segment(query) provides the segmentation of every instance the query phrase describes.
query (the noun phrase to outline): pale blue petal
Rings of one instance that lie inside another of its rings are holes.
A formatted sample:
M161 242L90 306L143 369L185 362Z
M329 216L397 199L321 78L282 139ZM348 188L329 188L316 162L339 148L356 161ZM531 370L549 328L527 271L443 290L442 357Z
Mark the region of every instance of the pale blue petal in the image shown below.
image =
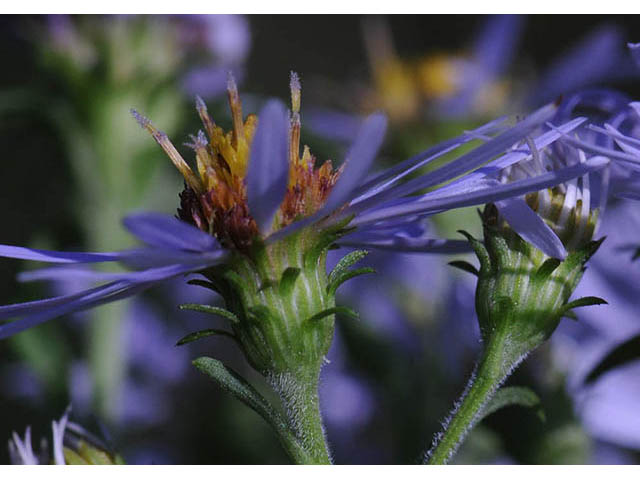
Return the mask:
M347 155L344 167L324 206L319 212L319 216L324 216L349 201L353 192L363 181L370 169L383 142L387 126L387 119L382 113L376 113L368 117L361 128L355 141Z
M124 280L129 281L147 281L151 272L160 272L171 271L177 264L195 271L221 262L226 257L227 252L221 250L202 254L184 254L158 251L154 249L131 251L131 258L123 260L125 264L145 268L145 270L134 272L110 272L96 271L81 267L61 267L45 268L21 272L18 276L18 280L22 282L41 281L57 281L80 280L95 282Z
M610 148L602 147L592 143L583 141L570 136L564 136L563 141L586 152L607 157L611 159L615 159L624 162L628 162L631 166L640 164L640 158L634 155L614 150Z
M121 258L121 253L99 253L77 252L64 252L50 251L7 245L0 245L0 257L37 261L51 263L91 263L117 261Z
M481 182L485 177L495 175L504 169L528 158L531 158L532 153L528 145L523 145L517 149L508 153L491 162L486 166L482 167L467 175L433 192L433 195L449 195L452 190L463 188L471 188L476 189L485 185ZM574 130L587 120L583 117L579 117L549 131L541 135L534 140L535 148L540 151L556 141L560 138Z
M440 157L464 144L479 138L483 138L496 132L504 129L504 124L507 117L501 117L474 130L465 133L457 137L440 143L390 168L389 168L367 180L364 184L356 189L356 194L367 198L387 188L413 172Z
M360 131L345 160L345 165L325 204L319 211L312 215L296 222L276 232L268 238L268 242L272 243L293 233L313 223L326 216L345 203L349 201L351 195L366 175L382 143L386 131L387 121L385 116L381 114L373 114L367 118Z
M624 192L619 192L615 194L616 197L624 199L634 200L636 201L640 201L640 190L639 192L629 191L622 191Z
M503 184L495 180L484 188L473 191L465 191L445 197L438 196L434 198L429 194L408 199L401 203L397 201L391 202L387 205L375 208L358 216L351 222L350 226L360 226L406 215L431 214L450 209L494 202L551 187L569 180L603 168L610 162L607 158L599 157L593 157L585 162L542 174L538 176Z
M219 249L213 249L209 251L199 252L188 252L176 250L171 250L159 248L144 248L129 250L121 253L121 262L129 267L136 269L145 269L166 266L172 264L193 265L207 263L213 264L217 263L229 253L227 250Z
M547 255L551 257L563 260L566 256L567 252L562 242L549 226L534 212L522 198L513 198L495 202L499 211L513 229L526 241L530 243Z
M250 154L247 177L247 197L250 214L256 222L261 232L266 233L270 231L274 216L284 197L287 188L289 168L288 153L288 120L286 111L282 103L276 100L270 100L260 111L258 119L258 126L253 139Z
M530 116L486 143L440 168L405 183L370 196L346 209L343 215L348 215L370 208L386 200L401 198L422 189L427 188L452 179L482 165L511 147L525 137L541 124L551 118L557 110L556 104L549 104L534 112Z
M412 216L401 220L393 219L377 223L348 234L338 240L337 245L364 248L372 248L402 252L443 253L462 253L472 251L467 241L459 240L448 240L434 238L428 224L422 216Z
M436 239L432 238L415 238L398 235L383 236L377 235L364 235L362 236L347 236L337 242L337 245L348 247L363 248L371 248L383 250L391 250L396 252L413 253L441 253L450 254L467 253L472 251L467 241L461 240Z
M134 281L125 281L121 280L73 294L25 303L4 306L0 306L0 319L5 319L22 315L21 319L0 325L0 339L6 338L10 336L59 316L84 310L132 296L162 281L187 273L200 270L209 266L206 264L198 266L173 265L140 272Z
M15 304L0 306L0 320L2 320L26 314L36 313L57 307L61 305L68 304L84 296L104 291L107 285L102 286L71 294L45 299ZM0 325L0 339L5 328L12 323Z
M172 216L160 213L145 212L130 215L124 218L123 222L126 228L143 242L151 246L173 250L178 250L202 252L220 248L215 238L193 226Z

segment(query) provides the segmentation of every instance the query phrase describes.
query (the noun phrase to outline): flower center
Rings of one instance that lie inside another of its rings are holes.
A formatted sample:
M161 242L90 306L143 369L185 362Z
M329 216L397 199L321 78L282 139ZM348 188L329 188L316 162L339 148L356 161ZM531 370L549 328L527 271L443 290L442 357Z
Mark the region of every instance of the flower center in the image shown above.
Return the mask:
M598 217L598 207L593 200L591 191L589 174L560 184L554 187L528 194L524 197L527 203L554 231L569 250L574 250L582 247L586 243L592 240L596 229ZM531 160L511 167L508 175L513 179L540 174L553 170L557 166L565 166L570 163L587 161L582 151L575 152L571 151L555 152L548 149L543 152L538 151L532 141L528 141L533 155ZM603 177L603 184L601 188L606 188ZM576 158L569 154L575 154Z
M225 247L246 250L260 233L248 207L246 178L252 142L259 120L254 114L243 117L242 106L235 81L230 76L227 89L232 119L232 130L226 132L212 120L203 101L198 97L196 107L204 127L197 135L191 137L192 141L189 145L196 153L196 170L192 170L175 149L164 133L160 132L145 118L133 112L141 125L149 131L163 148L185 178L185 188L180 195L179 217L216 237ZM292 72L290 85L292 106L289 133L289 177L287 191L275 218L272 231L283 228L297 219L313 214L324 204L340 173L340 169L334 170L330 161L325 161L319 169L315 167L316 160L306 145L300 156L300 102L301 90L298 75Z

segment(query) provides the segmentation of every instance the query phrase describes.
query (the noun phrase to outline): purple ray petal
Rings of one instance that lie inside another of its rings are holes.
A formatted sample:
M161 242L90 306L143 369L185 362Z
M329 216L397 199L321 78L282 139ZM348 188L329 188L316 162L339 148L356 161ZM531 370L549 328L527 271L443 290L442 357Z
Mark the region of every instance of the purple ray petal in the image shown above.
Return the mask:
M288 119L284 106L278 100L270 100L262 109L259 114L258 126L254 136L250 154L247 177L247 199L250 213L255 220L261 232L266 233L270 231L273 218L285 195L287 186L289 167L287 144Z
M562 242L549 226L534 212L522 198L513 198L495 202L499 211L513 229L526 241L530 243L552 258L563 259L567 257L567 252Z
M606 79L619 78L633 73L632 63L623 51L623 36L617 27L610 25L601 28L587 36L577 45L552 64L536 89L536 94L535 98L539 101L547 101L560 95L568 93L584 86L602 81Z
M348 201L351 194L361 183L367 174L383 142L387 126L387 119L383 114L377 113L368 117L361 128L355 141L346 157L344 169L332 190L325 204L319 213L320 217L329 213Z
M369 116L363 125L345 160L345 167L329 196L324 206L315 214L293 223L271 235L268 240L271 243L287 236L324 217L349 200L349 197L365 176L382 143L386 129L387 121L384 115L377 113Z
M384 250L392 250L402 252L443 253L462 253L472 251L467 241L435 239L423 217L414 216L400 220L394 219L387 221L383 221L348 234L337 241L337 245L364 248L374 248Z
M361 117L338 111L325 109L314 109L306 111L304 121L306 127L319 136L334 140L349 142L353 141L362 125L363 121Z
M609 124L605 124L605 129L598 126L592 125L588 126L590 130L606 135L616 140L616 143L627 153L632 153L636 152L637 155L640 156L640 150L633 148L630 150L624 150L629 145L634 145L640 148L640 139L638 139L624 135L617 130Z
M432 161L468 142L494 133L500 130L504 130L504 124L507 117L501 117L474 130L465 133L457 137L440 143L376 175L372 178L367 180L363 185L357 188L356 192L358 195L366 193L366 198L390 186L414 171L426 165Z
M369 208L386 200L400 198L404 196L454 178L487 162L493 157L500 154L520 141L541 124L551 118L557 110L556 104L549 104L532 113L529 117L477 148L440 168L405 183L378 193L359 202L344 211L342 215L349 215Z
M450 254L467 253L472 251L467 241L461 240L436 239L430 238L414 238L402 236L393 236L365 235L359 236L353 235L342 238L337 244L341 246L361 248L373 248L383 250L391 250L395 252L416 253L446 253Z
M8 305L0 306L0 320L10 318L24 314L36 313L45 310L54 308L60 305L71 302L85 295L95 292L99 292L106 287L104 286L100 286L84 291L66 295L40 300ZM11 324L0 325L0 337L4 327Z
M117 261L121 258L120 253L99 253L77 252L64 252L50 251L7 245L0 245L0 257L28 260L52 263L87 263Z
M474 184L488 176L494 175L501 170L517 163L531 157L532 153L528 145L521 145L523 146L498 158L487 165L478 169L471 173L437 190L434 194L448 194L451 190L467 186L474 189ZM588 120L584 117L579 117L549 131L541 135L534 140L535 149L542 150L560 138L574 130Z
M593 143L583 141L577 138L563 135L563 141L570 145L583 150L586 152L607 157L608 158L630 163L631 165L640 163L640 158L631 154L626 153L614 150L613 149L599 146ZM556 127L549 125L553 128Z
M621 191L623 192L619 192L615 193L615 197L625 199L637 201L640 201L640 191Z
M18 276L18 280L22 282L49 280L57 281L82 280L90 282L111 281L123 280L128 281L147 281L150 275L156 275L174 269L176 265L196 270L219 263L226 256L226 252L221 250L204 254L187 254L179 255L168 253L155 254L156 249L145 249L137 251L132 251L131 261L124 261L128 264L135 263L144 266L145 270L137 272L108 272L96 271L81 267L60 267L46 268L22 272ZM172 260L171 264L168 260Z
M203 232L195 227L172 216L160 213L147 212L128 215L123 221L126 228L143 242L152 246L169 249L202 252L220 248L215 238Z
M523 22L522 16L518 15L492 15L487 20L480 34L474 43L474 49L473 58L482 66L484 71L495 77L501 74L510 63L512 59L514 51L517 46L520 33Z
M542 174L537 176L505 184L494 181L493 186L469 192L464 188L462 192L445 197L432 198L432 194L427 194L420 197L411 198L402 203L396 201L384 206L380 206L356 217L349 225L360 226L406 215L425 214L432 214L444 210L494 202L551 187L569 180L603 168L609 163L609 159L602 157L593 157L585 162Z
M24 315L21 319L8 323L0 325L0 339L2 339L61 315L85 310L100 305L129 297L162 281L187 273L200 270L206 267L210 264L196 265L172 265L138 272L134 280L130 281L121 280L73 294L48 299L5 306L0 307L0 319L4 319Z
M0 325L0 340L11 336L38 325L59 316L89 309L94 307L126 298L135 295L152 286L150 283L136 284L128 282L115 282L99 287L100 291L87 291L81 296L76 299L45 311L25 316L19 319L6 324Z

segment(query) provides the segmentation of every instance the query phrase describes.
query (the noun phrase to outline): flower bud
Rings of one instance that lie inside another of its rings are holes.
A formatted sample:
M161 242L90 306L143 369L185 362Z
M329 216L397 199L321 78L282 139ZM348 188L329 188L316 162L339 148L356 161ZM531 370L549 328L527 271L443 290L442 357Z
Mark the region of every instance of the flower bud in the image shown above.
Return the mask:
M569 238L573 248L567 248L568 254L564 260L550 257L518 235L500 216L496 207L492 204L486 206L482 215L485 244L465 233L480 261L476 294L476 308L483 341L487 344L499 336L505 348L503 355L505 374L527 354L546 340L557 327L562 317L574 317L572 309L576 307L604 303L600 298L588 297L569 302L571 296L580 281L587 261L597 250L604 239L593 241L590 237L595 229L587 227L580 236L580 241L576 242L577 223L569 221L559 226L565 234L560 237ZM574 219L578 218L573 212L569 217Z

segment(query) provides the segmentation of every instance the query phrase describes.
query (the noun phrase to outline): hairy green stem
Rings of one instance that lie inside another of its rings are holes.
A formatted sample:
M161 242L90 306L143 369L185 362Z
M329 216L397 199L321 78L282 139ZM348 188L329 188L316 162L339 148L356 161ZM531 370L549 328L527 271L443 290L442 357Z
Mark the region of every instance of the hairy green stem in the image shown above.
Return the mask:
M483 350L478 363L468 383L466 388L452 413L452 417L445 421L444 431L437 436L431 449L425 456L425 463L436 465L447 464L452 458L467 435L481 417L483 409L491 399L516 362L505 362L505 336L496 334L488 343Z
M301 455L300 447L286 449L294 462L298 464L331 464L331 459L326 441L322 419L319 408L318 385L317 381L304 381L287 374L281 374L270 378L272 384L281 397L289 425L295 436L297 442L305 455ZM283 443L288 443L288 439L283 439Z

